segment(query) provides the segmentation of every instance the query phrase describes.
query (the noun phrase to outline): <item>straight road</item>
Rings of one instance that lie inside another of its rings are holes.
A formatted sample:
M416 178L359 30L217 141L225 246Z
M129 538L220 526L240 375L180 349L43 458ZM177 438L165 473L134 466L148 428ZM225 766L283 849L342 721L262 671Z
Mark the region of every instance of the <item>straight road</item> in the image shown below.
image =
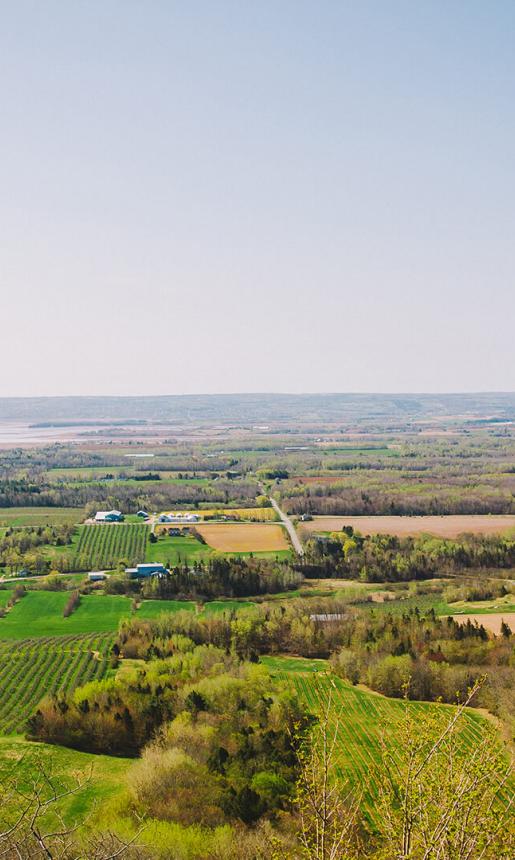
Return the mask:
M304 552L301 542L296 532L293 524L289 517L282 511L273 497L269 496L273 508L279 516L289 535L294 549L299 556L302 556Z

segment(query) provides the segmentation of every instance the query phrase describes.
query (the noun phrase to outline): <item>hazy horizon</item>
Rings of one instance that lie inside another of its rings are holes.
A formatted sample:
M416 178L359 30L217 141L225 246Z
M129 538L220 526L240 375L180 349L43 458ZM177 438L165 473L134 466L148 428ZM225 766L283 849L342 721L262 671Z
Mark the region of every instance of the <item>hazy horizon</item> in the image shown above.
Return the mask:
M3 312L0 396L124 396L249 393L485 393L515 391L515 263L514 82L515 6L502 0L488 7L481 3L340 2L184 3L159 0L149 6L123 2L77 4L21 2L4 6L0 36L2 136L0 219L0 292Z

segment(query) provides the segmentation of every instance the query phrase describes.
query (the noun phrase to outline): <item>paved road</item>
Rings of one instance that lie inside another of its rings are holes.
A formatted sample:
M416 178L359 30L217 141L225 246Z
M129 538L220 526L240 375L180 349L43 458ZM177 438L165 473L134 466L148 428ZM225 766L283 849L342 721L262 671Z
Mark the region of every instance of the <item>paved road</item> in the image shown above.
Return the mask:
M304 552L302 545L292 522L286 514L281 509L273 497L269 496L272 506L285 526L289 534L293 546L298 555L302 556Z

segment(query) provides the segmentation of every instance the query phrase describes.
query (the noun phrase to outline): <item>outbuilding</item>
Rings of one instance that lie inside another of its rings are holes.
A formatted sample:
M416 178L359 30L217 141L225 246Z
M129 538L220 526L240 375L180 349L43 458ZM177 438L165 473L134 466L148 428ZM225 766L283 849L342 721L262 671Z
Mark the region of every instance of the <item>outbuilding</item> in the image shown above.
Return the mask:
M92 571L87 574L89 581L94 582L106 580L108 577L106 573L102 571Z
M169 573L168 569L161 563L140 563L134 568L126 568L125 573L131 578L147 578L151 576L161 576Z
M125 519L123 515L120 511L114 510L108 511L98 511L95 516L95 522L99 523L112 522L121 522Z

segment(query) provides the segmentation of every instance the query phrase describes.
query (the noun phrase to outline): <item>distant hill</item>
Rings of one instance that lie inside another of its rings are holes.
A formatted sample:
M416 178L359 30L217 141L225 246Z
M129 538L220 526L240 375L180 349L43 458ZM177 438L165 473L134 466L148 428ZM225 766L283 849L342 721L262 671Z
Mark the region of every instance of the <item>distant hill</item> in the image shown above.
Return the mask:
M411 421L452 416L464 420L495 422L515 419L515 393L443 394L338 394L242 394L220 395L182 395L135 397L78 397L0 398L0 421L17 421L36 424L100 422L115 422L216 423L241 425L275 423L298 423L304 425L314 422L343 422L347 424L379 424L385 426L405 425Z

